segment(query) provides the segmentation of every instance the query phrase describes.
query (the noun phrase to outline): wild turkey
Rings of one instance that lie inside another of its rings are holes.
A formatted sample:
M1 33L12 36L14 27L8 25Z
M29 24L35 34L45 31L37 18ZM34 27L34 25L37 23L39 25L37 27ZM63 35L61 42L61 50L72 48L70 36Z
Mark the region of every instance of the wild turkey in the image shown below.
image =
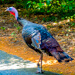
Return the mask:
M14 7L11 7L7 8L7 12L8 10L13 16L14 14L15 18L19 24L23 26L22 35L23 38L27 45L31 48L37 52L41 54L41 56L37 65L40 69L41 70L37 70L37 73L42 73L42 61L43 55L42 51L45 52L50 56L54 56L58 61L58 62L62 62L62 60L66 62L72 61L73 59L67 54L63 51L58 43L54 38L45 27L39 24L33 23L24 19L23 19L19 17L18 16L18 12ZM40 66L39 63L41 60L41 68L38 66Z

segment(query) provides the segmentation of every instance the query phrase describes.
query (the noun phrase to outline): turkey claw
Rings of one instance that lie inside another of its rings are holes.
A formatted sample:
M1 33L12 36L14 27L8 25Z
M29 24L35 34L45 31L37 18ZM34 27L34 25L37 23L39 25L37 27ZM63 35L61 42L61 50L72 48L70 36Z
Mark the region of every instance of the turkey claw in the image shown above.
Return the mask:
M43 74L45 72L43 71L37 71L36 74Z

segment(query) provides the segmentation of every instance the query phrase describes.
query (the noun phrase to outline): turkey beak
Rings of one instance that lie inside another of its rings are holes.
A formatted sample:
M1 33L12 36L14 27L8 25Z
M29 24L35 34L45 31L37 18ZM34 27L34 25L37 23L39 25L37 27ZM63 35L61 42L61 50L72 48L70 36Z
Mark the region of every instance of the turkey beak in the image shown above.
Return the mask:
M5 11L9 11L8 6Z

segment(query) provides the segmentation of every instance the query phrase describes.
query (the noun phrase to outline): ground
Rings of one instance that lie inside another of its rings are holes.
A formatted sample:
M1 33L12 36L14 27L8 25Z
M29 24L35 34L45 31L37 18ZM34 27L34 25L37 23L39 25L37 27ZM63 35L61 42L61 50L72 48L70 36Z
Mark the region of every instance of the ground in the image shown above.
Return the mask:
M6 6L0 5L1 9L0 10L0 50L4 51L10 54L16 55L24 59L25 60L29 60L33 62L37 63L40 56L39 54L38 54L27 46L24 42L21 35L22 27L21 28L19 31L18 28L13 25L17 25L17 23L14 17L7 12L5 12L5 9L7 8L5 8L7 5ZM54 37L59 43L63 50L67 53L73 58L75 59L75 28L73 27L69 28L69 26L68 22L70 22L70 20L66 20L55 23L51 22L44 22L39 20L35 21L34 22L34 18L31 17L31 19L27 19L33 22L38 23L44 25L47 29L48 27L48 29ZM66 63L62 62L64 63L58 63L55 59L54 57L49 56L44 53L43 62L43 70L48 71L49 71L65 75L75 75L75 60L71 61L73 62ZM36 17L36 15L31 15L34 16ZM24 19L25 14L23 17ZM71 21L74 21L75 22L74 20Z

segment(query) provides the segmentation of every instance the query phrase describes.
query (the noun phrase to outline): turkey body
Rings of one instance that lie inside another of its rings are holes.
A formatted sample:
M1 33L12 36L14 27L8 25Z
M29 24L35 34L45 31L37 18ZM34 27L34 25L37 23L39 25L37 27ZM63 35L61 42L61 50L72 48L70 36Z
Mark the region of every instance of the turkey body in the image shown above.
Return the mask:
M50 33L45 27L39 24L33 23L24 19L20 18L18 18L19 25L20 23L23 27L22 34L22 36L27 45L34 50L39 53L42 53L42 51L45 52L50 56L54 56L58 61L59 62L60 62L65 59L67 59L67 61L71 61L73 59L69 56L63 51L58 43Z
M68 54L63 51L58 43L47 29L43 26L39 24L33 23L24 19L18 17L18 13L17 9L13 7L8 7L10 8L7 7L6 11L10 11L8 12L16 17L15 18L19 24L23 26L22 35L23 38L27 45L34 50L39 53L41 54L39 55L41 55L37 65L38 68L36 69L38 69L36 73L43 73L44 71L42 69L42 63L43 55L42 51L46 53L50 56L54 56L58 61L58 62L62 62L63 61L68 62L73 60ZM41 62L40 64L38 63Z

